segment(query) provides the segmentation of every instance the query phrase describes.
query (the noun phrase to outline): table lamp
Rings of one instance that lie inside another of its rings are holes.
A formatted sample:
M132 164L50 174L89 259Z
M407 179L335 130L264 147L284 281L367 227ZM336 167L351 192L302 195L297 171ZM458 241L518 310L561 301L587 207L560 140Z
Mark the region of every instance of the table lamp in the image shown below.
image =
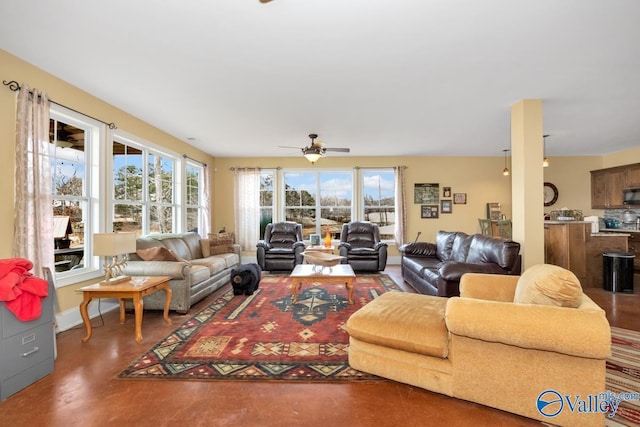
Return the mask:
M105 280L100 282L101 285L109 285L119 283L130 279L129 276L122 275L122 268L127 264L128 254L136 251L136 237L135 233L121 232L115 233L98 233L93 235L93 254L99 256L111 257L111 265L106 260L103 266L105 273Z

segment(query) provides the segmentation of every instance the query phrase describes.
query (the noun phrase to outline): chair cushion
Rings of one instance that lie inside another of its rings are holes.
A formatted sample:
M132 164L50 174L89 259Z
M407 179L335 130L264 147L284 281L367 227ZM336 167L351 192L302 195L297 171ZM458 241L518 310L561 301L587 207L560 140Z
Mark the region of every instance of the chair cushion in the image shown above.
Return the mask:
M514 303L525 304L534 304L576 308L581 304L583 292L579 281L573 272L558 266L547 264L539 264L531 267L526 270L519 279L515 290Z

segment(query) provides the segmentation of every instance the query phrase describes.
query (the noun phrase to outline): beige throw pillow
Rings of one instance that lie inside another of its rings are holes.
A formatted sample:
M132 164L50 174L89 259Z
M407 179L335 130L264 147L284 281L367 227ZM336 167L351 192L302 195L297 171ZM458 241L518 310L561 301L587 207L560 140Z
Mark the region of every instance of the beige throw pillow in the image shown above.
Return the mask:
M203 249L203 256L215 255L229 253L233 253L234 251L235 236L234 233L210 233L208 235L209 247L208 251L209 255L204 255L205 251Z
M583 293L582 288L578 279L573 272L558 266L547 264L538 264L527 269L521 276L518 281L515 292L514 303L546 305L564 307L577 308L581 303Z
M521 304L528 304L551 305L559 307L568 307L575 308L579 307L582 300L582 287L576 275L572 272L556 265L546 264L537 264L527 269L518 280L515 296L513 302Z

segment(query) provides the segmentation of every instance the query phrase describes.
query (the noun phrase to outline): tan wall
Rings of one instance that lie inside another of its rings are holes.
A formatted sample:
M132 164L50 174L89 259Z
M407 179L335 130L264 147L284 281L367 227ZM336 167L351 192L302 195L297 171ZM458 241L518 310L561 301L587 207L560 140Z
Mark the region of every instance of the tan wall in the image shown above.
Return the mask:
M507 217L511 218L511 177L503 177L504 158L498 157L402 157L394 158L360 157L338 158L325 157L312 166L303 158L217 158L214 171L215 201L214 206L213 229L219 229L224 226L228 230L233 230L234 224L233 201L233 174L230 167L296 168L331 169L357 166L364 167L389 167L401 165L407 166L406 174L408 210L408 241L414 240L418 232L422 232L420 241L433 241L437 230L457 230L472 233L479 232L478 218L485 217L486 202L500 202ZM553 167L549 168L548 174L559 188L560 197L558 203L572 204L574 209L589 207L589 184L585 179L593 165L593 158L577 158L552 159ZM467 201L466 205L454 204L452 214L441 214L438 219L422 219L420 213L420 205L413 203L413 188L415 183L439 183L441 187L450 186L453 193L467 193ZM570 165L573 175L567 176L559 170L562 164ZM396 248L390 248L390 255L398 255Z
M214 164L214 158L125 112L35 67L0 49L0 76L2 80L16 80L21 84L26 81L30 86L47 93L50 99L69 107L108 122L113 122L122 130L181 154L186 154L190 157L205 163ZM0 195L0 219L0 237L0 258L8 258L12 256L13 228L14 172L15 118L15 106L16 94L4 86L0 86L0 150L3 154L0 159ZM82 296L74 292L76 288L92 282L84 282L74 285L57 289L60 312L79 305Z

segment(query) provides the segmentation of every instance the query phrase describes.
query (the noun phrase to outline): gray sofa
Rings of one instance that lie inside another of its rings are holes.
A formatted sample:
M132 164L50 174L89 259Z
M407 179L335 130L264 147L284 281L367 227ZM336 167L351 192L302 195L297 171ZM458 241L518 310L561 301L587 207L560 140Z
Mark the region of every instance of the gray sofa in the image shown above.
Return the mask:
M180 234L157 234L138 238L136 244L137 253L129 254L129 261L124 270L125 274L133 276L171 276L170 287L173 292L170 309L182 314L187 313L193 304L201 300L230 281L230 271L240 264L240 249L239 244L229 248L229 252L209 256L209 239L201 239L199 234L192 232ZM144 250L153 248L167 248L181 260L174 261L158 260L144 260L138 255ZM144 309L164 309L165 299L165 292L156 292L144 297Z

